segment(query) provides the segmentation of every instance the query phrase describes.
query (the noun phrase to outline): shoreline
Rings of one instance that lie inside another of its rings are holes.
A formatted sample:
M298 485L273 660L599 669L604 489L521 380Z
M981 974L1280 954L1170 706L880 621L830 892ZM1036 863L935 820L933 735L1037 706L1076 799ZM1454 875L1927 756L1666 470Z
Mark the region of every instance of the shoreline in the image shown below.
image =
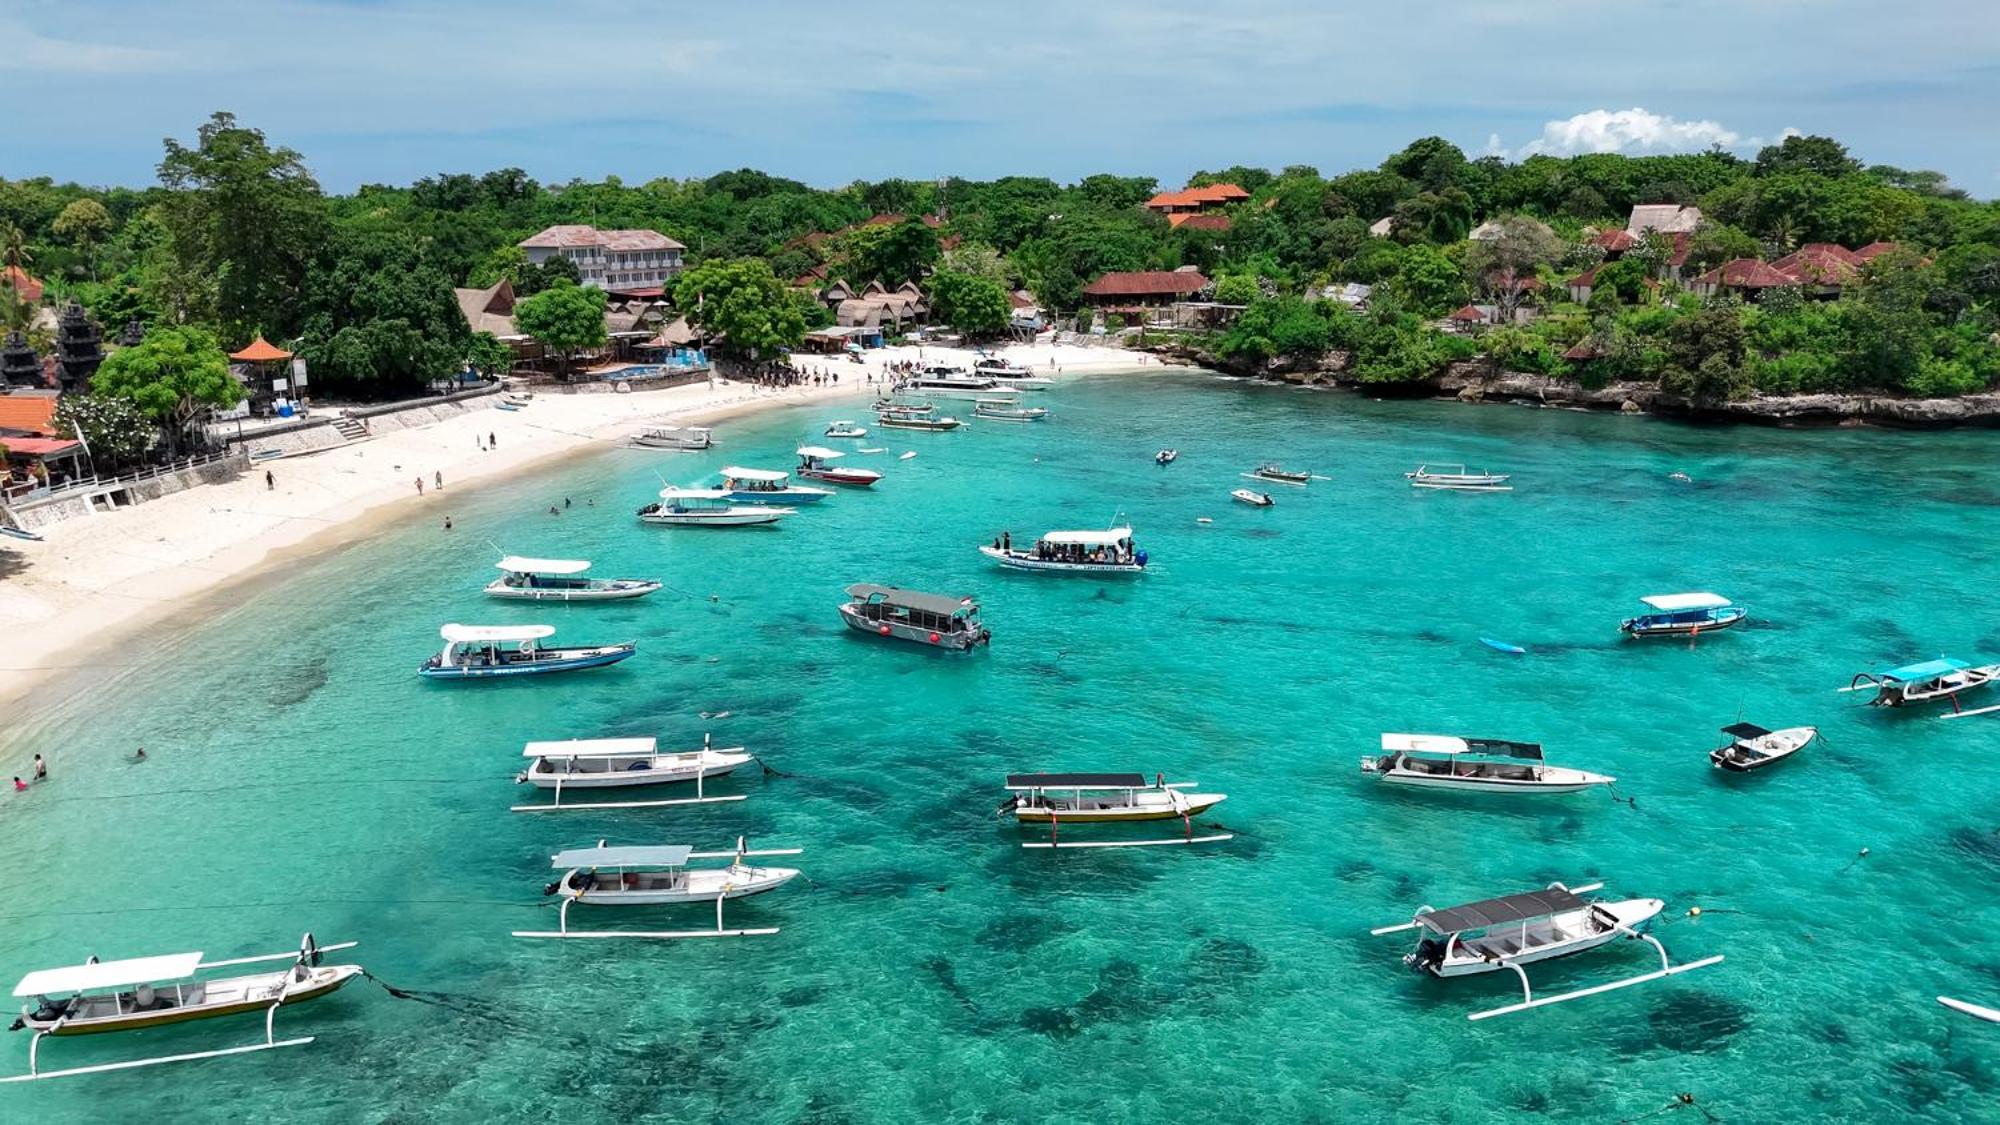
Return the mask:
M841 383L767 390L748 383L718 382L628 394L539 394L524 411L478 410L426 426L302 456L255 464L235 480L192 488L139 505L52 525L42 543L10 543L0 557L0 627L35 636L30 663L0 662L0 706L14 707L18 720L32 720L47 701L32 696L49 682L104 667L80 658L143 631L169 624L300 560L313 558L406 519L446 517L450 499L603 449L650 425L716 423L785 406L850 401L881 392L882 383L854 382L894 362L919 358L917 348L887 348L868 353L861 365L836 357L793 357L804 370L838 370ZM1042 369L1053 360L1065 374L1151 366L1158 358L1124 349L1044 344L997 349L994 353ZM974 352L926 346L922 359L970 365ZM490 432L501 440L496 451L481 451L476 442ZM278 482L273 489L262 484L267 468ZM444 475L444 491L432 487L437 473Z

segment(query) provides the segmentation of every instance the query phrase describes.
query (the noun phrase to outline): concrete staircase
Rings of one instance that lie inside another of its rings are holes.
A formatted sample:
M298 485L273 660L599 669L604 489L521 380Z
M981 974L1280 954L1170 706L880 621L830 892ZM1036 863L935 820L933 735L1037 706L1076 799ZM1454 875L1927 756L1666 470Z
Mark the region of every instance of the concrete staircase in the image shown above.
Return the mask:
M334 429L348 442L353 442L363 440L370 436L367 426L362 420L351 417L341 417L332 423Z

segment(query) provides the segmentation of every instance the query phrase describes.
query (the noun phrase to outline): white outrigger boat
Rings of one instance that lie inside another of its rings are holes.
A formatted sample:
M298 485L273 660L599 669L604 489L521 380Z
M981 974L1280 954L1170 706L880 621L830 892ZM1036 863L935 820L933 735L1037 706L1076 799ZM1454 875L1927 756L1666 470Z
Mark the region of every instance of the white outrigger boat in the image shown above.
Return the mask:
M1714 767L1732 772L1745 773L1763 769L1787 758L1803 749L1818 737L1818 730L1812 726L1803 726L1773 731L1751 723L1739 722L1720 729L1731 739L1729 743L1712 751L1709 756Z
M433 679L470 679L548 673L599 667L617 663L635 654L636 642L591 647L541 648L535 643L555 634L553 625L481 626L452 623L442 626L439 633L446 643L439 654L430 658L417 670L421 676Z
M1255 507L1274 507L1274 501L1268 493L1262 493L1246 488L1239 488L1231 491L1232 498L1238 502Z
M1674 966L1662 944L1643 929L1665 908L1660 899L1586 900L1582 896L1602 888L1601 882L1573 889L1554 882L1544 890L1519 893L1443 909L1421 906L1410 922L1373 929L1376 936L1415 930L1421 933L1417 947L1402 958L1409 967L1442 979L1510 969L1519 977L1525 995L1522 1002L1469 1014L1468 1019L1478 1020L1542 1007L1641 984L1720 963L1721 954ZM1596 949L1620 937L1644 940L1658 952L1662 964L1658 970L1553 996L1536 997L1523 966Z
M553 793L553 803L512 806L511 811L526 812L646 808L741 801L747 798L742 794L711 796L705 793L705 779L726 776L756 758L741 747L714 749L707 734L700 750L660 753L656 737L529 742L522 753L530 762L515 780ZM565 791L631 788L692 783L697 787L695 797L641 801L562 803Z
M981 545L978 549L982 554L1006 567L1029 571L1080 574L1137 574L1143 572L1148 562L1148 552L1135 549L1130 526L1098 530L1060 530L1047 532L1028 549L1013 549L1010 540L997 540L991 545Z
M1023 842L1022 847L1030 849L1106 848L1200 844L1233 839L1231 832L1194 836L1191 819L1226 800L1226 794L1193 792L1195 782L1166 783L1163 775L1156 775L1151 783L1140 773L1032 773L1007 775L1005 788L1011 795L999 811L1011 814L1018 824L1049 824L1051 838L1045 842ZM1142 840L1111 840L1062 843L1058 838L1061 824L1128 824L1181 818L1185 827L1183 836Z
M637 447L677 451L700 451L713 448L716 443L710 429L706 427L669 427L649 428L631 438L631 444Z
M1465 465L1445 466L1443 471L1433 471L1427 463L1404 474L1414 488L1459 491L1486 492L1511 491L1510 474L1498 474L1469 470Z
M636 514L643 523L671 526L746 526L768 524L795 513L796 508L741 504L732 501L733 493L717 489L688 489L669 487L659 492L660 500L639 509Z
M789 484L789 473L731 466L722 470L723 480L719 490L736 502L755 504L782 504L795 505L820 501L833 494L832 490Z
M360 965L322 965L322 954L354 947L354 941L321 947L308 932L297 951L208 961L200 951L105 962L93 958L82 965L34 971L22 978L12 995L30 1001L12 1027L33 1030L27 1074L0 1078L0 1082L30 1081L213 1058L311 1044L312 1036L277 1041L273 1030L277 1009L330 994L364 971ZM265 1015L265 1041L236 1047L45 1071L38 1069L38 1048L44 1037L84 1035L143 1029L194 1020L253 1013ZM227 977L200 978L204 970L275 961L292 961L288 968Z
M1619 630L1634 637L1689 636L1730 628L1745 619L1747 610L1732 603L1730 599L1710 591L1646 596L1639 600L1656 612L1625 619L1620 623Z
M882 478L881 473L872 469L844 467L833 464L845 456L842 452L818 446L804 446L795 450L801 461L796 473L800 478L853 487L870 487Z
M1976 665L1955 658L1941 657L1936 659L1870 673L1857 674L1842 692L1875 691L1869 705L1895 707L1944 701L1951 702L1953 713L1946 718L1966 717L2000 711L2000 705L1962 710L1958 698L1962 693L1989 685L2000 677L2000 664Z
M1275 463L1266 463L1251 471L1243 474L1243 478L1303 487L1308 486L1314 475L1308 471L1288 471Z
M659 590L663 584L656 580L578 578L592 564L587 560L562 560L507 556L495 565L503 574L484 588L487 596L504 599L579 601L617 600L643 596Z
M686 845L612 847L601 841L594 847L565 850L552 857L552 866L565 873L543 893L562 897L557 931L514 931L517 938L588 939L683 939L776 934L779 928L725 929L723 921L723 902L775 890L800 874L797 869L749 865L746 858L801 854L801 848L749 850L740 836L733 851L696 851ZM712 902L716 907L715 929L672 931L570 931L567 926L567 911L575 904L614 907L680 905ZM730 858L732 862L726 867L688 867L690 859Z
M1529 793L1568 794L1614 783L1615 777L1545 764L1540 744L1495 739L1386 733L1381 736L1382 756L1361 758L1361 771L1378 775L1383 783L1421 788L1491 793Z
M869 583L858 583L845 588L850 600L838 608L844 623L856 631L963 653L990 643L990 631L980 622L978 602L971 596L938 595Z
M877 413L877 424L885 428L933 432L945 432L960 428L964 423L951 416L936 416L933 410L909 411L898 409L887 409Z
M850 420L836 420L828 425L824 431L824 436L831 438L843 438L856 439L865 437L869 431L864 427L860 427Z
M974 417L1011 422L1033 422L1046 420L1051 412L1045 407L1021 407L1016 399L981 398L974 401Z

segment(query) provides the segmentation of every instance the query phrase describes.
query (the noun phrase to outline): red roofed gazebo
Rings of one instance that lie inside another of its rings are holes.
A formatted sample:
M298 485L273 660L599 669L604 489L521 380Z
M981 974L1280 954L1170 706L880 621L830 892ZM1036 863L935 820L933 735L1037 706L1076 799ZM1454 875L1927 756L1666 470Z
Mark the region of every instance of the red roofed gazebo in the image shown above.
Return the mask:
M240 351L229 354L229 358L241 362L261 363L286 361L292 358L292 354L271 344L259 333L252 342Z

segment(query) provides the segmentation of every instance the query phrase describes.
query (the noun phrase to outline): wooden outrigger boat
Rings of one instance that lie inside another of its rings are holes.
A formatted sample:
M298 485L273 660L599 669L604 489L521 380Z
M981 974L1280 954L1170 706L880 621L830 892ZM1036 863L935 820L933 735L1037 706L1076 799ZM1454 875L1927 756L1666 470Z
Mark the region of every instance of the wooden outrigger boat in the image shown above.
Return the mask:
M736 494L718 489L687 489L669 486L661 491L659 501L642 507L636 514L641 522L667 526L749 526L770 524L795 513L796 508L736 503L731 498Z
M712 448L717 444L710 429L706 427L670 427L650 428L631 438L631 444L637 447L678 451L700 451Z
M745 794L711 796L705 792L705 779L726 776L755 759L742 747L714 749L707 734L699 750L660 753L656 737L529 742L522 753L531 762L515 780L553 793L553 803L512 806L511 812L532 812L648 808L741 801ZM697 794L691 798L633 801L564 803L565 792L643 787L693 783Z
M1000 811L1011 814L1018 824L1049 824L1051 836L1047 842L1023 842L1022 847L1031 849L1102 848L1200 844L1232 839L1231 832L1194 836L1191 819L1227 799L1224 793L1183 792L1195 788L1195 782L1168 783L1158 774L1151 783L1140 773L1035 773L1008 775L1005 787L1011 795ZM1182 836L1147 840L1115 840L1059 842L1059 829L1062 824L1121 824L1181 819L1185 828Z
M916 412L896 410L885 410L877 414L877 424L885 428L933 432L945 432L960 428L963 424L960 420L947 416L934 416L932 411Z
M1142 573L1148 564L1148 553L1134 546L1131 527L1127 526L1100 530L1062 530L1046 532L1030 549L1016 549L999 540L978 548L982 554L1006 567L1036 572L1105 575Z
M1241 475L1247 479L1251 479L1298 486L1307 486L1314 477L1310 471L1287 471L1275 463L1266 463L1249 472Z
M858 583L845 588L851 600L838 608L844 622L856 631L962 653L990 643L990 631L980 622L978 602L971 596L938 595L868 583Z
M1854 676L1843 692L1875 691L1869 705L1895 707L1944 701L1951 702L1953 713L1946 718L1966 717L2000 711L2000 705L1963 711L1957 698L1962 693L1991 684L2000 676L2000 664L1974 665L1955 658L1941 657L1936 659Z
M1046 407L1021 407L1016 399L977 399L974 404L974 417L1000 421L1019 422L1033 422L1046 420L1050 412Z
M1383 783L1422 788L1471 792L1568 794L1614 783L1615 777L1544 764L1541 744L1482 738L1386 733L1381 736L1382 756L1361 758L1361 771L1378 775Z
M1809 726L1789 728L1773 731L1751 723L1739 722L1720 729L1731 739L1729 743L1712 751L1709 756L1714 767L1730 772L1745 773L1762 769L1782 761L1806 747L1819 736L1817 729Z
M200 951L105 962L93 959L81 965L32 972L22 978L12 995L31 1000L11 1028L34 1030L27 1074L0 1078L0 1082L30 1081L206 1059L310 1044L312 1036L277 1041L273 1030L277 1009L330 994L364 971L360 965L322 965L322 954L354 947L354 941L321 947L308 932L297 951L207 962ZM265 1018L266 1040L242 1046L49 1071L39 1070L38 1049L43 1037L84 1035L136 1030L196 1020L262 1012ZM205 970L274 961L292 961L286 969L207 979L198 976Z
M1413 487L1426 489L1483 492L1511 491L1510 474L1497 474L1470 470L1464 465L1447 466L1445 471L1434 471L1426 464L1404 474Z
M1509 895L1444 909L1421 906L1409 922L1371 930L1374 936L1416 930L1420 935L1417 947L1402 958L1409 967L1442 979L1509 969L1519 977L1525 995L1522 1002L1469 1014L1468 1019L1477 1020L1538 1008L1645 983L1720 963L1721 954L1675 966L1661 943L1644 929L1665 907L1659 899L1587 900L1581 896L1602 888L1602 883L1573 888L1554 882L1543 890ZM1646 941L1658 952L1662 965L1658 970L1553 996L1536 997L1523 966L1596 949L1620 937Z
M499 626L476 626L453 623L442 626L439 633L446 643L440 653L419 666L418 673L426 678L451 680L549 673L607 666L631 657L637 649L634 642L589 647L541 648L535 643L554 635L555 627L546 625Z
M1709 591L1646 596L1639 600L1656 611L1626 619L1620 623L1619 631L1637 638L1672 636L1695 637L1702 633L1723 630L1738 624L1747 616L1747 610L1733 604L1730 599Z
M594 847L565 850L552 857L552 866L565 874L544 889L545 895L561 895L558 931L514 931L513 936L520 938L582 939L650 939L661 940L747 936L776 934L778 927L725 929L723 918L723 902L773 891L801 874L797 869L749 865L746 858L801 854L801 848L749 850L740 836L734 850L698 852L686 845L610 847L602 840ZM672 931L570 931L567 926L567 911L576 904L613 907L680 905L712 902L716 907L715 929ZM690 859L731 858L727 867L688 867Z
M795 450L801 461L796 473L799 477L852 487L870 487L883 477L879 471L862 468L841 467L833 464L845 456L842 452L818 446L804 446Z
M489 597L522 600L594 601L627 599L647 595L660 589L662 584L656 580L579 578L592 564L586 560L561 560L506 556L495 565L503 575L486 586L484 591Z

